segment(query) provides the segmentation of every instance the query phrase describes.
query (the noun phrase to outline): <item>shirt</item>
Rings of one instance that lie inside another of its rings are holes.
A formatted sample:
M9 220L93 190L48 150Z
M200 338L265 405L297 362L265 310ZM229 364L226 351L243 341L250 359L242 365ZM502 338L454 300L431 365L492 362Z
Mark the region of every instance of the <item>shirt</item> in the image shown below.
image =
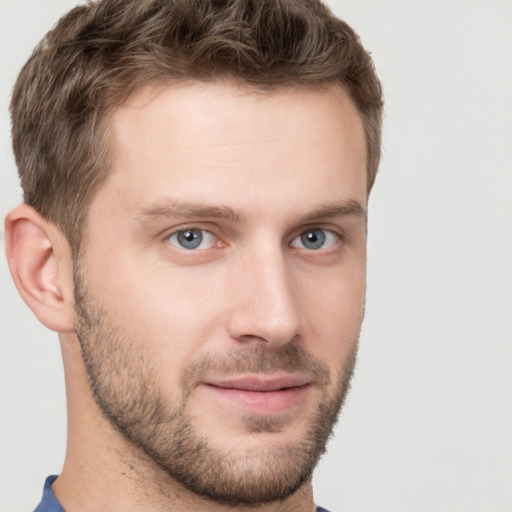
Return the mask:
M34 511L35 512L65 512L65 511L60 504L57 499L51 487L52 483L54 482L58 475L52 475L47 477L44 486L42 499L41 501ZM321 507L317 507L315 512L329 512L329 511Z

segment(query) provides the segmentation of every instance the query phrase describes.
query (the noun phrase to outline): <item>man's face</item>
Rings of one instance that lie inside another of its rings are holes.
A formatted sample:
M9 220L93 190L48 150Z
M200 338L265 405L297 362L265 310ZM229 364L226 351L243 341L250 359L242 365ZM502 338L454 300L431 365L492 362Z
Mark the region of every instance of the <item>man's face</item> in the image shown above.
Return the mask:
M364 306L366 245L366 149L362 124L353 104L339 87L311 90L282 89L276 92L256 92L228 83L193 84L143 89L113 115L110 126L114 155L113 171L92 202L81 256L76 271L77 331L91 388L101 410L123 435L183 486L205 497L227 503L259 503L289 496L309 478L316 462L323 451L347 389L353 367Z

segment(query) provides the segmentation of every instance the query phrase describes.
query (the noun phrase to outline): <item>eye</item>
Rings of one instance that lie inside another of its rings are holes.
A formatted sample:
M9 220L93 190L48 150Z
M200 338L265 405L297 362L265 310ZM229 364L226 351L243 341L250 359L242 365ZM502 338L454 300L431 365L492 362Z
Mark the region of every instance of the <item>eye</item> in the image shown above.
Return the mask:
M185 229L173 233L168 238L168 242L172 245L181 249L192 250L198 249L202 250L210 248L215 245L215 238L213 234L208 231L200 229Z
M333 232L325 229L317 228L310 229L303 232L291 242L292 247L308 249L309 250L329 249L335 246L339 241L339 236Z

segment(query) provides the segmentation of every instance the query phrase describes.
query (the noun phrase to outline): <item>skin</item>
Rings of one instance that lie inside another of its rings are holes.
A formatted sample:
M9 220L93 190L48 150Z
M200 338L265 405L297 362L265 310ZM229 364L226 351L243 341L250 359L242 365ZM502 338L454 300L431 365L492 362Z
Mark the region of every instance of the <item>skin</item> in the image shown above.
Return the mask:
M219 452L246 458L260 473L272 462L269 453L286 450L301 443L320 402L335 398L355 352L364 309L366 262L366 149L362 122L352 102L338 85L311 90L288 88L270 92L257 92L229 82L144 87L111 116L110 133L114 153L112 173L91 202L80 262L88 303L106 315L121 339L129 340L130 354L143 357L151 371L151 383L166 403L175 408L183 403L195 431ZM92 396L75 329L73 266L68 245L61 232L24 204L11 212L6 223L6 246L13 276L22 296L43 323L60 333L68 403L68 444L64 469L52 488L66 510L167 510L171 502L173 510L234 510L229 505L212 502L185 489L159 467L152 458L128 441L101 412ZM299 347L326 370L321 374L287 368L257 373L252 368L211 366L194 375L184 403L183 374L196 360L229 361L230 354L276 353L292 346ZM307 381L289 402L277 393L275 401L243 391L237 395L211 386L227 379L255 379L257 383L289 376ZM253 509L307 511L315 509L310 478L292 496ZM187 229L200 230L206 240L199 249L187 250L179 245L178 234ZM315 250L305 246L301 234L318 228L327 237L325 245ZM253 429L258 420L264 426L257 432Z

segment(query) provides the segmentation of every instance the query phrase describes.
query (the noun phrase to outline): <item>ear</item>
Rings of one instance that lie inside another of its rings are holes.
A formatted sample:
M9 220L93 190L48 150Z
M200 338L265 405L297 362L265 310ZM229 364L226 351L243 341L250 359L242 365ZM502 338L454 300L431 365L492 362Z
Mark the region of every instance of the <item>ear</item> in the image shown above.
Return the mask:
M55 226L44 219L38 212L28 205L23 204L12 210L5 219L5 243L8 262L13 279L20 295L42 324L51 329L58 332L74 331L74 301L72 263L70 247L62 232Z

